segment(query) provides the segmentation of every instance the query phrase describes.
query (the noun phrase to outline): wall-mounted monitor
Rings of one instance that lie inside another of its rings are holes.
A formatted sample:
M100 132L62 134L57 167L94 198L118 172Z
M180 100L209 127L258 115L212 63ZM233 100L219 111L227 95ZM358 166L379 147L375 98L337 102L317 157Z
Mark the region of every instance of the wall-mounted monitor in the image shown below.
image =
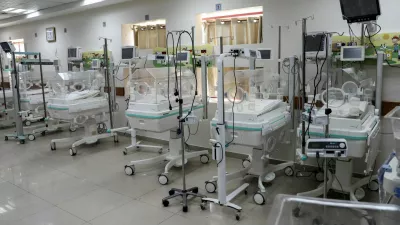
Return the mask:
M137 57L137 53L136 48L135 46L123 46L122 48L122 52L121 59L124 60L130 60L136 57Z
M365 59L365 47L363 46L343 46L341 49L341 61L364 61Z
M182 52L178 52L177 51L175 60L179 63L190 63L190 52L186 51L180 51Z
M15 52L16 48L15 50L15 47L12 42L1 42L0 45L3 51L7 53Z
M380 6L379 0L340 0L340 2L343 18L345 20L349 23L361 22L365 22L373 20L377 20L377 16L381 15Z
M267 60L271 60L273 59L272 50L273 49L263 48L258 48L260 49L256 49L259 51L261 59Z
M309 59L321 59L326 58L326 51L328 47L328 55L331 55L332 51L331 40L331 38L329 34L327 36L326 32L313 32L311 33L307 33L306 37L305 38L306 45L305 46L306 58Z
M82 48L78 47L72 47L68 48L68 60L71 61L81 61L82 59Z

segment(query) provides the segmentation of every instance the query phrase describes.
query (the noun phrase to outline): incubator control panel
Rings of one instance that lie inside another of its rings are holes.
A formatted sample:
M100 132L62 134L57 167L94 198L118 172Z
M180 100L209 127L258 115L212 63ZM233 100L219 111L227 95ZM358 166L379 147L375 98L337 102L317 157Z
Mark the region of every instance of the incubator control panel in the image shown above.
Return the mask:
M321 158L343 158L347 157L347 153L348 149L347 141L344 139L337 139L327 138L325 139L308 139L306 145L306 153L308 157Z

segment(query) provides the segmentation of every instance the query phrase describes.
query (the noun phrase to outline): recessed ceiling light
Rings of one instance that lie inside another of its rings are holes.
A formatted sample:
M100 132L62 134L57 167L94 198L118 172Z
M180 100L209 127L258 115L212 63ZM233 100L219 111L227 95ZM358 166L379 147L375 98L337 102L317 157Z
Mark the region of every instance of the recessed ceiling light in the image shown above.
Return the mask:
M26 18L32 18L37 17L41 15L40 12L34 12L29 14L28 14Z
M9 8L1 11L6 12L8 12L16 9L14 8Z
M84 6L97 3L104 1L105 0L84 0L83 4L81 5Z
M12 13L21 13L27 10L24 9L16 9L12 11L9 12Z

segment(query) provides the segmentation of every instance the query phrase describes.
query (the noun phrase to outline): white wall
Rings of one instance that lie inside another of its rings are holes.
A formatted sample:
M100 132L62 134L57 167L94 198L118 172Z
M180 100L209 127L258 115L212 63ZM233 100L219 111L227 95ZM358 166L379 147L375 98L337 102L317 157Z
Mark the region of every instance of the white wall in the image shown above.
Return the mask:
M121 25L143 21L146 14L150 14L150 19L157 19L162 18L167 20L167 30L190 29L195 23L197 14L205 12L215 11L215 3L222 3L223 10L255 6L264 6L264 41L263 46L277 49L277 25L290 25L289 30L283 29L283 52L282 57L301 54L301 24L296 26L294 21L314 14L315 20L309 20L307 25L309 31L326 31L349 32L346 22L342 20L339 2L338 0L221 0L217 1L211 0L203 0L199 1L191 0L137 0L129 2L83 12L26 24L0 29L0 40L24 38L27 45L27 50L34 51L41 51L44 58L54 59L56 50L65 70L66 68L66 48L70 46L80 46L87 50L100 49L103 43L97 39L102 36L114 39L109 48L113 51L114 59L119 60L121 41ZM395 19L400 7L400 0L381 0L382 15L378 21L384 32L400 31L400 27ZM383 100L388 101L399 101L400 94L397 90L400 84L400 69L385 68ZM381 156L386 158L386 154L393 146L390 133L390 126L384 126L382 132L390 134L383 135L382 148L385 153ZM57 30L57 43L47 43L45 39L45 28L55 26ZM292 158L292 154L279 154L278 158L287 159ZM358 163L356 171L362 171L362 163ZM354 24L353 29L358 34L360 27ZM277 62L267 64L276 70ZM107 22L107 27L102 27L103 21ZM68 34L63 33L64 28L68 28ZM38 32L38 38L34 37L34 32ZM188 40L184 38L183 42L187 44Z

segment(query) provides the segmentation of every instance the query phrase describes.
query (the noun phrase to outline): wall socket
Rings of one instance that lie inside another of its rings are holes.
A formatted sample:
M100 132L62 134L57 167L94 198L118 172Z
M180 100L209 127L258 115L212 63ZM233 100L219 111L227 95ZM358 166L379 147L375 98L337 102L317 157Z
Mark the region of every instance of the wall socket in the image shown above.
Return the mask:
M64 33L67 33L67 28L64 28Z
M103 22L103 27L106 27L106 22Z
M145 21L151 20L150 19L150 17L148 13L146 16L145 14Z

